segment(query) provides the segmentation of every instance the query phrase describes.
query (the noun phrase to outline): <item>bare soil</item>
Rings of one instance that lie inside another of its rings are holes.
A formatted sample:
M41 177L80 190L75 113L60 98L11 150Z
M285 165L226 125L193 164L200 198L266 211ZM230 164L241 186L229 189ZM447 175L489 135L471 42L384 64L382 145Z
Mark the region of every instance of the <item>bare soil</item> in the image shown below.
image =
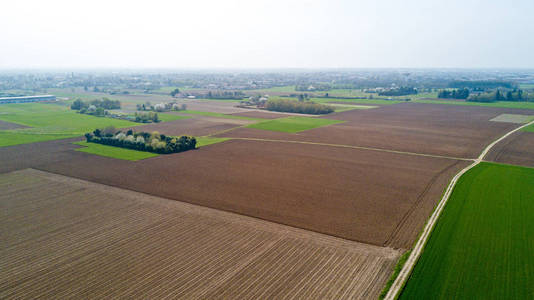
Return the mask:
M275 119L285 117L289 116L288 115L280 113L268 112L253 110L251 111L244 112L238 113L234 113L231 115L239 116L255 118L270 119Z
M185 119L167 122L163 122L154 124L150 124L133 127L132 129L138 132L141 131L149 131L147 132L157 131L164 134L176 136L179 135L183 135L202 136L211 134L246 124L243 120L237 120L217 118L191 118L189 119Z
M10 122L0 120L0 130L9 130L27 128L31 128L28 126L22 125Z
M518 165L528 167L534 167L534 133L530 132L524 132L520 131L513 134L501 142L494 146L494 148L490 151L486 157L486 160L491 161L508 164Z
M42 170L182 201L242 214L357 241L400 248L411 246L451 177L467 163L455 160L314 145L244 141L235 140L213 146L177 154L165 155L133 163L72 151L70 159L37 166Z
M25 170L0 175L0 203L2 210L0 244L0 298L5 299L81 299L109 299L114 298L160 299L164 298L197 299L227 298L232 299L288 299L376 299L399 255L399 251L349 241L242 216L52 174L33 170Z
M321 118L344 120L348 122L314 129L295 134L272 132L254 129L242 128L224 133L220 137L236 137L261 138L306 141L367 147L464 158L476 158L488 144L508 131L519 126L519 124L493 122L489 121L501 113L511 113L534 114L534 111L510 109L430 104L403 103L366 110L354 110L332 114Z

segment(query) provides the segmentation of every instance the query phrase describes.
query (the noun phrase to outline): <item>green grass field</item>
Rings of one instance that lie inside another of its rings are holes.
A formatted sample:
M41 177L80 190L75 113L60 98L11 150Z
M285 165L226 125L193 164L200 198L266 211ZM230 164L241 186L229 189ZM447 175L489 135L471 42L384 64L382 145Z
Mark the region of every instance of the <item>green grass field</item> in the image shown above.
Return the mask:
M419 103L436 104L458 105L467 106L474 106L493 107L506 108L529 109L534 109L534 102L515 102L501 101L489 103L473 102L462 101L440 100L417 100L413 102Z
M33 127L21 129L0 131L0 146L5 146L59 139L83 135L84 133L92 131L96 128L100 128L108 126L113 126L120 128L135 126L140 124L129 121L79 114L66 107L53 104L29 103L27 104L4 104L0 106L0 120Z
M522 129L522 131L530 132L534 132L534 124L533 124L531 125L530 125Z
M197 148L200 147L218 143L226 141L230 139L231 138L225 138L209 137L203 136L205 137L196 137L197 143Z
M192 118L189 116L182 116L170 113L158 113L158 117L162 122L166 122L178 120L187 119Z
M84 146L84 148L80 148L75 150L82 152L108 157L125 160L136 161L144 159L158 156L158 154L149 152L139 151L117 147L104 145L82 141L83 142L75 142L76 145Z
M299 132L311 129L325 126L334 124L343 123L344 121L325 119L316 118L310 117L291 117L269 120L249 125L246 127L251 128L274 131L293 133Z
M402 299L533 299L534 293L534 169L490 163L481 163L461 177L448 202L418 262L401 295Z

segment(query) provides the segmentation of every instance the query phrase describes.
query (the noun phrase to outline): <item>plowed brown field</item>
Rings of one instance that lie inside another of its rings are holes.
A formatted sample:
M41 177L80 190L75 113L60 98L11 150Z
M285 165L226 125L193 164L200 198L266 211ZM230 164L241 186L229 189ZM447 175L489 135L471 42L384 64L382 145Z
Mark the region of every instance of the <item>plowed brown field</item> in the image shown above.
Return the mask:
M43 170L164 197L247 215L349 239L373 244L405 248L411 245L451 177L467 163L451 159L428 157L324 146L234 140L213 146L177 154L161 156L140 161L134 163L72 151L70 159L38 166Z
M0 245L0 299L36 298L63 299L69 298L84 299L136 298L141 299L191 298L268 299L292 298L303 299L347 299L376 298L385 282L399 254L394 250L344 240L255 219L129 191L33 170L25 170L0 175L0 204L2 209Z
M534 114L534 111L496 108L459 106L449 105L409 103L401 103L368 110L354 110L332 114L321 118L327 118L348 121L344 123L305 131L297 134L274 132L245 128L241 128L221 134L220 137L234 137L263 138L317 142L379 148L392 150L467 158L475 158L489 143L521 124L493 122L489 120L504 113Z
M486 160L491 161L508 164L511 164L529 167L534 167L534 133L530 132L525 132L519 131L510 136L494 147L491 152L487 155Z
M277 113L265 111L247 111L249 112L234 113L231 115L238 116L248 117L255 118L270 119L274 119L283 117L287 117L288 115L280 113Z
M0 120L0 130L9 130L25 128L29 128L28 126L17 124L16 123L8 122Z
M150 124L133 127L136 132L145 131L149 132L156 131L168 135L183 135L202 136L211 134L250 123L251 121L204 117L194 117L196 118L185 119L167 122L163 122L155 124Z

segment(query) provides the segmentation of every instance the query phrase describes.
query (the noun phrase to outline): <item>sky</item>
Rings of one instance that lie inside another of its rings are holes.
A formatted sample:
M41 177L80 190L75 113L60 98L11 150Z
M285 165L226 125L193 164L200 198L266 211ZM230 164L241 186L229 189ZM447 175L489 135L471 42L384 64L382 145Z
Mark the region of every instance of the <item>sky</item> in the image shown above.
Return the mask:
M530 0L352 0L299 1L287 0L178 0L172 1L150 0L94 0L90 1L34 0L7 0L0 3L0 69L29 68L274 68L534 68L534 1Z

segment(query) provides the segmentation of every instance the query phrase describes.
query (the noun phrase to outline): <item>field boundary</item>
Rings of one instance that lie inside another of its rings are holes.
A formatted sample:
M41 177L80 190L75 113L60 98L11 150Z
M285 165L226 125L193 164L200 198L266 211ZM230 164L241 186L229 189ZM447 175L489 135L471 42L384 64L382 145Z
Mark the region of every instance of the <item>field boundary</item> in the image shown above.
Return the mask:
M398 298L415 265L420 257L424 248L435 225L453 191L456 184L460 177L468 171L480 163L491 149L498 143L514 133L530 125L534 124L534 121L527 123L508 132L487 146L473 163L468 166L455 175L449 184L441 200L428 221L419 239L413 249L408 259L399 273L398 277L394 281L384 299L387 300L393 300Z
M247 140L252 141L271 142L288 143L303 144L324 146L344 148L349 148L353 149L366 150L382 152L408 155L428 157L437 158L457 160L466 161L472 161L475 159L469 158L462 158L446 156L429 154L412 152L393 150L388 149L358 146L338 144L323 143L317 142L300 141L288 140L281 140L271 139L255 138L235 137L231 137L228 139L237 140Z

